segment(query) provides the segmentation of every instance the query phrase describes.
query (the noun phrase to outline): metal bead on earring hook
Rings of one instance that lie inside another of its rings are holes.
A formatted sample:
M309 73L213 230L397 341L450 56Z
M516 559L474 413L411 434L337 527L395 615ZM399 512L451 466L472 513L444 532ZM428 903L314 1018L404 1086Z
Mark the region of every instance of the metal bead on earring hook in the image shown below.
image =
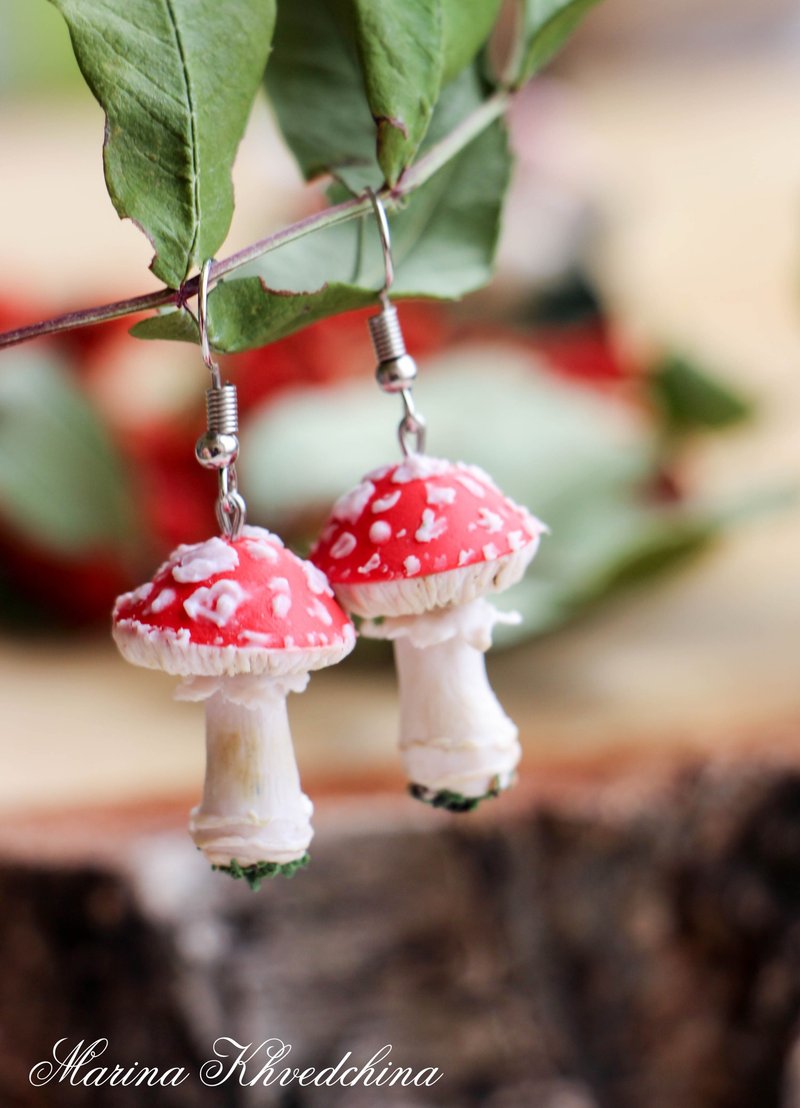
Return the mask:
M414 452L424 452L425 420L415 409L410 390L417 375L417 365L407 351L396 309L389 299L389 293L394 277L389 224L383 204L375 192L369 188L368 194L372 203L380 236L384 267L384 284L378 295L382 306L380 312L367 320L377 360L376 378L381 389L388 393L400 393L403 400L405 414L398 428L399 441L404 455Z
M218 472L218 494L216 513L221 530L229 538L236 539L245 523L246 509L244 499L238 491L235 463L239 453L238 424L238 407L236 387L230 383L222 384L219 367L212 357L208 333L207 308L210 270L214 259L207 259L201 269L198 288L198 323L203 361L211 374L212 384L206 393L207 430L196 442L195 455L201 466Z

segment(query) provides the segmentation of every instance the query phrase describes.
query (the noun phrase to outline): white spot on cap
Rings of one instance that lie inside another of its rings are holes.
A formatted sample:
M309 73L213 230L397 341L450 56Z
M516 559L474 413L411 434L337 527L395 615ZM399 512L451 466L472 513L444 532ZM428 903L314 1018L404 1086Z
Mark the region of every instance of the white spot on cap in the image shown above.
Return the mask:
M343 531L331 548L330 552L330 556L335 559L342 559L350 555L358 544L355 537L351 532Z
M294 647L295 643L294 637L290 635L286 635L284 638L284 648L290 649Z
M485 498L485 491L482 485L472 477L462 473L458 473L455 479L468 491L473 495L479 498Z
M430 484L426 484L426 500L429 505L452 505L455 501L457 493L457 489L447 486L438 486Z
M483 507L479 509L480 518L479 525L484 528L491 534L495 534L503 530L503 521L501 516L487 508Z
M428 508L423 510L421 523L415 534L416 541L427 543L441 536L447 529L447 520L443 517L436 517L432 509Z
M318 620L326 626L331 626L333 622L332 616L328 609L319 600L315 600L306 610L310 617Z
M156 596L150 604L150 611L156 615L171 605L176 599L176 592L170 588L165 588Z
M475 551L472 549L463 549L459 552L458 561L458 566L464 566L474 555Z
M133 604L146 601L155 588L153 582L146 582L129 593L125 597L120 599Z
M287 617L292 605L291 597L285 592L279 592L272 598L271 607L273 615L282 619Z
M397 532L397 538L402 538L406 536L407 534L407 530L408 529L404 528Z
M311 561L303 560L301 564L310 591L316 595L326 595L333 596L333 591L328 582L326 575L315 565Z
M173 578L179 583L193 583L206 580L221 573L235 569L239 563L238 554L234 547L216 536L205 542L191 546L182 546L177 549L178 560L172 571Z
M360 519L368 502L375 491L375 486L370 480L364 480L357 486L340 497L333 506L332 515L335 519L341 520L354 524Z
M526 541L522 531L516 530L509 533L508 538L509 546L512 551L519 551L522 547L526 545Z
M368 574L379 568L380 564L380 556L376 551L363 566L358 567L358 572L362 574Z
M435 476L440 476L451 472L453 467L449 462L424 455L415 454L409 457L395 469L391 479L393 483L402 484L415 479L424 479Z
M264 528L253 525L246 524L242 529L242 536L247 539L268 543L279 548L283 548L284 544L281 538L277 535Z
M322 531L318 542L322 544L329 542L338 529L338 525L333 521L329 521L325 526Z
M250 630L245 630L240 633L239 638L250 644L266 648L278 648L281 644L281 639L277 634L261 632Z
M371 526L369 532L369 537L370 541L376 544L381 544L387 542L392 536L392 529L388 522L381 520L377 520Z
M487 472L480 467L474 464L465 465L461 463L462 467L468 471L475 479L492 489L499 492L498 486Z
M420 560L412 555L405 558L404 562L404 566L407 576L413 576L420 572L421 566Z
M289 594L291 590L287 579L283 577L275 577L269 581L268 586L271 591L278 593Z
M246 548L251 556L258 560L268 561L273 563L277 561L279 556L277 548L271 543L267 542L263 542L247 541Z
M209 586L204 586L194 591L184 602L183 607L190 618L196 620L205 619L223 628L247 598L247 594L240 584L232 580L224 579Z
M498 558L498 549L494 544L490 543L482 546L482 552L486 561L492 561Z
M398 489L382 497L376 498L371 505L371 512L376 514L389 510L395 506L399 500L402 494L402 490Z

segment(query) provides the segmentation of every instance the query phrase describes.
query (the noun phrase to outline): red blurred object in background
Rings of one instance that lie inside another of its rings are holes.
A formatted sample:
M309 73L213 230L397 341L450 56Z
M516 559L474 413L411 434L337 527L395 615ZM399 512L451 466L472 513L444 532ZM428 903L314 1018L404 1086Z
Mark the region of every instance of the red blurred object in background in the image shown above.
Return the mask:
M139 505L145 533L142 537L143 545L150 547L156 560L163 559L178 543L202 541L215 529L214 502L216 487L213 476L199 466L194 457L194 442L203 429L203 414L199 409L193 416L170 425L154 422L124 434L120 445L134 482L134 493Z
M333 382L373 373L375 363L366 322L376 309L365 309L323 320L266 347L226 357L224 363L237 385L242 415L288 388ZM403 304L402 321L407 348L419 359L441 348L454 334L454 324L443 306L427 304Z
M0 332L5 332L33 324L40 320L48 317L48 313L39 305L30 301L20 301L4 295L0 300Z
M623 363L612 343L608 325L601 318L593 318L564 327L549 327L537 329L531 341L534 350L545 359L549 367L558 373L576 381L603 386L616 384L630 376L630 367Z
M137 583L130 569L124 564L119 552L99 549L86 552L75 558L43 550L15 535L5 526L0 533L0 557L4 590L13 593L13 608L31 614L32 619L24 622L45 623L51 629L60 625L81 628L107 622L115 596Z

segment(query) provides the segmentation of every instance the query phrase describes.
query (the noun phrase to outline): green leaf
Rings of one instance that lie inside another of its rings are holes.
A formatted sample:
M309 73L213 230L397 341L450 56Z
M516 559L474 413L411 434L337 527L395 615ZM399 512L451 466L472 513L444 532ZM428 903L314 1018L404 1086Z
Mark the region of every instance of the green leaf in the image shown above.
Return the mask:
M377 303L375 292L333 282L311 293L287 292L266 287L259 278L252 277L222 282L209 296L209 332L212 348L219 353L236 353L268 344L329 316ZM186 310L180 309L166 311L136 324L129 330L133 336L142 339L199 342L198 326Z
M586 13L599 0L523 0L522 29L521 41L522 45L521 58L516 84L522 84L542 68L561 47Z
M266 74L266 87L282 132L307 180L329 172L341 180L356 194L368 187L379 188L383 175L377 163L375 129L367 100L356 41L356 33L351 0L290 0L279 5L274 41L274 54Z
M443 61L441 0L406 0L399 4L377 4L372 0L354 0L357 34L357 42L368 102L377 132L377 156L387 184L394 185L406 167L410 164L429 125L442 80Z
M266 344L330 315L376 303L376 291L384 282L379 240L372 215L307 236L267 255L245 271L249 276L222 281L209 295L209 332L213 346L221 352L234 352ZM441 298L457 298L483 285L489 279L499 231L503 198L510 172L510 159L504 127L499 121L490 127L413 194L406 208L390 217L395 268L393 295ZM196 328L186 312L173 310L138 323L131 332L139 337L198 341Z
M424 154L431 147L445 138L471 113L480 107L492 90L482 74L481 66L477 63L461 71L459 76L442 89L429 127L420 149L420 154Z
M121 461L95 413L67 374L54 362L27 354L10 355L0 375L0 493L0 512L16 531L40 546L72 556L99 546L121 545L130 537L134 515Z
M747 420L753 413L753 406L751 402L731 389L725 382L711 376L683 357L671 354L661 361L647 378L649 391L661 413L668 433L678 435L697 430L720 430Z
M152 271L170 287L178 288L190 272L215 253L226 237L233 211L231 168L268 55L275 15L275 0L133 0L114 5L106 0L52 0L67 21L76 58L86 81L107 115L104 160L107 189L120 217L135 220L155 247Z
M443 83L447 83L465 68L473 59L490 34L498 15L503 0L442 0L443 44Z
M386 179L393 184L412 159L429 126L441 85L465 69L488 34L496 16L500 0L409 0L405 3L377 3L373 0L305 0L279 4L274 55L266 75L266 86L282 132L307 180L329 172L357 195L369 186L377 189Z

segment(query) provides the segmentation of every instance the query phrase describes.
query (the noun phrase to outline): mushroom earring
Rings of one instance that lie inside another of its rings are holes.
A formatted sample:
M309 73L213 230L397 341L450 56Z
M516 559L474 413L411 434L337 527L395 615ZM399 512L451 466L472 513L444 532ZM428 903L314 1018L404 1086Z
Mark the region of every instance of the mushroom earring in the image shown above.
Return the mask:
M484 598L520 581L547 527L501 492L488 475L476 467L425 455L425 421L415 408L411 392L417 369L405 346L396 310L388 298L393 275L388 224L382 202L371 192L384 254L386 279L380 295L382 311L368 320L378 362L376 376L382 391L400 394L404 410L398 431L403 460L374 471L338 500L309 557L327 576L342 607L362 619L360 635L393 641L400 696L400 750L414 798L457 812L473 810L482 799L495 796L514 783L520 752L517 727L505 714L488 682L484 659L495 623L519 621L517 613L500 613Z
M312 804L302 792L287 718L286 697L305 688L310 671L339 662L355 645L353 625L336 601L322 571L287 550L278 537L261 528L245 525L246 507L237 487L238 421L235 385L223 384L209 347L206 308L211 261L205 262L200 275L198 320L203 358L213 380L207 396L208 431L196 443L197 460L218 473L217 517L221 534L201 543L178 546L149 582L117 599L113 615L113 636L123 656L131 662L184 678L176 694L179 699L204 701L206 714L206 775L201 803L191 812L189 828L196 845L215 868L246 879L254 889L264 876L291 875L308 861Z

